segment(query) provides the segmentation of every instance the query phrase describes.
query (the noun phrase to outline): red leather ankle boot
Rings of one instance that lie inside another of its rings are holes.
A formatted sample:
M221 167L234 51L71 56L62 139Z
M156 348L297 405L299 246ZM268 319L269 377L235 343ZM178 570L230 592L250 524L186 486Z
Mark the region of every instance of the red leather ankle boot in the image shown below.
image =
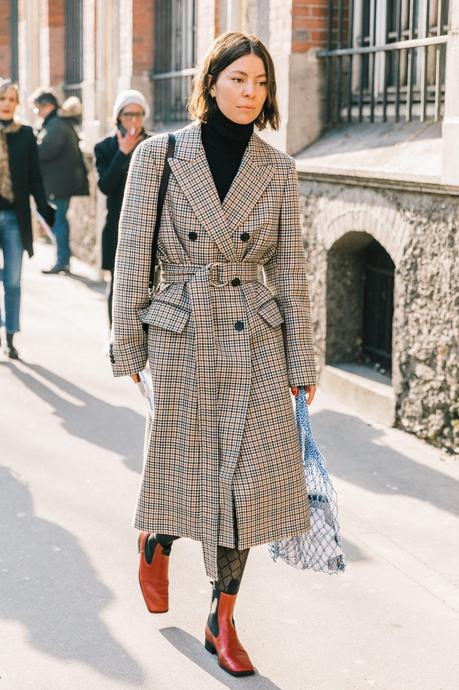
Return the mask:
M244 676L253 675L255 671L247 653L239 641L234 624L233 611L237 596L213 590L212 605L205 631L205 649L211 653L218 655L218 663L221 668L233 676Z
M139 571L139 580L140 586L148 611L152 613L164 613L168 611L169 605L168 596L169 582L168 577L169 555L165 553L163 547L156 541L153 556L150 565L145 556L145 546L150 533L146 532L141 532L138 540L138 544L140 556Z

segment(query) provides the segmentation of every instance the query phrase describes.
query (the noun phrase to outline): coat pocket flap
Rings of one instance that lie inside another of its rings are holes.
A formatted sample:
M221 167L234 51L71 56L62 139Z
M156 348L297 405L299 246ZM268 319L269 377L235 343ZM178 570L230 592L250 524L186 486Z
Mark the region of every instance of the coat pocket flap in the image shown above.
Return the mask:
M190 317L191 310L183 307L159 300L154 300L149 307L143 309L138 312L139 317L142 323L156 326L173 332L180 333L183 331Z
M284 321L281 311L274 297L270 299L270 300L261 305L262 306L258 309L258 313L270 326L275 327L280 326Z

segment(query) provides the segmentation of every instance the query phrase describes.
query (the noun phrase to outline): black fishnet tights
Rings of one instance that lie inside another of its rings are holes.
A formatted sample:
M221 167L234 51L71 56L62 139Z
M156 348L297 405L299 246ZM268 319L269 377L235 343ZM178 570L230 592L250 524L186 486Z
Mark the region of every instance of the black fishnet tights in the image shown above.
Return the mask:
M232 548L217 546L217 557L218 579L212 584L217 591L229 594L237 594L241 582L247 559L249 553L249 549L240 550L236 548ZM169 555L170 553L173 541L179 538L174 536L159 534L155 535L151 534L146 543L145 550L145 556L148 563L151 563L156 544L159 543L163 549L164 554Z
M249 549L245 549L241 550L237 548L232 548L217 546L217 557L218 579L212 584L217 591L229 594L237 594L244 571L247 559L249 553Z

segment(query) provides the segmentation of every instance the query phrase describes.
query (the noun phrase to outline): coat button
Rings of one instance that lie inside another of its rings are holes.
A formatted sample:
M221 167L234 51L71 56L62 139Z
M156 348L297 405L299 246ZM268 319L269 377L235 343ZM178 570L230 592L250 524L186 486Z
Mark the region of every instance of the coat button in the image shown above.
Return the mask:
M250 235L248 232L244 232L240 234L240 239L244 242L248 241L250 239Z
M240 279L237 277L236 277L231 280L231 285L235 287L239 286L241 283Z
M236 321L234 327L236 331L242 331L244 328L244 323L241 321Z
M189 232L188 236L191 241L195 241L198 237L197 233L193 231L191 232Z

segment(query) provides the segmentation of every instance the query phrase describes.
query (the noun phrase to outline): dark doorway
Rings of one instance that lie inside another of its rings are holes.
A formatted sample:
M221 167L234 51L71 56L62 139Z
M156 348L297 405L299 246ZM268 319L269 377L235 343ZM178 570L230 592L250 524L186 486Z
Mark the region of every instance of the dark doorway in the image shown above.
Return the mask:
M328 252L327 273L327 309L326 364L347 364L366 365L380 374L390 376L392 368L392 335L394 276L394 264L388 253L368 232L349 232L338 240Z
M365 359L370 363L380 365L388 374L392 370L392 331L394 280L394 264L387 252L375 239L365 249L365 259L363 336L362 347Z

